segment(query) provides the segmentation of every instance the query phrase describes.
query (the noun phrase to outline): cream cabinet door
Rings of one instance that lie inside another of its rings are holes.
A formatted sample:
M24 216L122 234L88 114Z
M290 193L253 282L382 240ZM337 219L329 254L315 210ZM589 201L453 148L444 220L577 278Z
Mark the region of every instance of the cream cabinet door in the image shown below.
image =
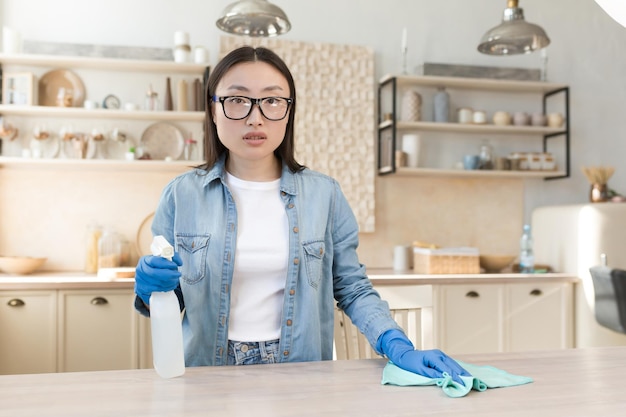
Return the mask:
M503 350L502 341L502 326L504 289L504 285L482 284L457 284L453 285L434 285L434 330L435 346L449 354L481 353L486 352L499 352Z
M0 291L0 374L20 374L57 372L57 345L56 322L57 313L56 296L56 291Z
M139 368L144 369L149 369L153 368L152 344L151 337L151 323L149 318L139 315L139 313L136 313L139 319Z
M59 290L59 371L66 372L103 370L134 369L138 368L138 317L133 305L134 295L132 290L103 290Z
M572 285L568 283L517 283L506 285L507 301L507 311L504 322L505 350L510 351L522 351L573 348L573 292Z

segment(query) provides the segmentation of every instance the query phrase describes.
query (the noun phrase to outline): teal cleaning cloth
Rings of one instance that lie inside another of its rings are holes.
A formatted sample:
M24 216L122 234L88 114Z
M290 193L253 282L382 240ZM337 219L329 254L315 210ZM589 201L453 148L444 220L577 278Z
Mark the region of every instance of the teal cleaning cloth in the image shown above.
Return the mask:
M420 375L401 369L389 361L386 365L383 371L382 384L402 386L425 386L436 385L442 388L445 394L454 398L466 396L472 389L479 391L484 391L488 388L493 388L506 387L525 384L533 382L532 378L523 376L514 375L507 372L491 366L484 366L474 365L458 361L456 362L473 376L460 376L466 386L456 382L448 375L444 373L444 377L440 378L431 378Z

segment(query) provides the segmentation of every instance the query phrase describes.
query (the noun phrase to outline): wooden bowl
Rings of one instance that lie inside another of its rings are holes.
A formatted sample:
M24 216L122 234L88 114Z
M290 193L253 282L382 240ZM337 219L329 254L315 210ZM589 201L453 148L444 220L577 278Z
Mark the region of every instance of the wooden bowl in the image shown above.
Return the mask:
M479 264L486 272L491 273L499 272L511 265L516 258L516 255L479 255Z
M0 258L0 270L8 274L23 275L31 274L41 267L48 258L21 257L19 256L5 256Z

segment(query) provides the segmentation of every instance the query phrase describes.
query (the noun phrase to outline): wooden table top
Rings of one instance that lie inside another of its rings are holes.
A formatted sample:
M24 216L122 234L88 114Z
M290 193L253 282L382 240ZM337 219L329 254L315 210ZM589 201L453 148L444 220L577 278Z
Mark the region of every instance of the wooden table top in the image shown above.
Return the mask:
M384 359L300 363L235 367L187 368L185 376L169 380L160 379L153 370L137 370L0 376L0 416L22 417L149 416L221 416L287 416L292 417L321 416L412 416L422 415L453 416L568 416L626 416L626 396L621 382L626 364L626 346L523 353L459 355L458 359L477 365L491 365L511 373L533 377L534 382L526 385L488 390L484 392L472 391L463 398L449 398L439 387L401 387L380 385Z

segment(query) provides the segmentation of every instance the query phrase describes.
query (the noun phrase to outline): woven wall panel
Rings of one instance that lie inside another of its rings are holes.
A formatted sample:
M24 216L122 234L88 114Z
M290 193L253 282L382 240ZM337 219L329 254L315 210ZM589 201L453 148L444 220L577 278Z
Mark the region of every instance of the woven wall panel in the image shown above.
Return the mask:
M237 47L247 45L268 47L280 55L290 68L295 80L298 102L295 128L296 136L296 155L299 162L310 168L327 174L338 180L357 218L361 232L373 232L375 201L374 191L375 169L375 101L374 54L371 48L323 43L310 43L282 40L274 38L250 38L222 36L220 47L220 58Z

